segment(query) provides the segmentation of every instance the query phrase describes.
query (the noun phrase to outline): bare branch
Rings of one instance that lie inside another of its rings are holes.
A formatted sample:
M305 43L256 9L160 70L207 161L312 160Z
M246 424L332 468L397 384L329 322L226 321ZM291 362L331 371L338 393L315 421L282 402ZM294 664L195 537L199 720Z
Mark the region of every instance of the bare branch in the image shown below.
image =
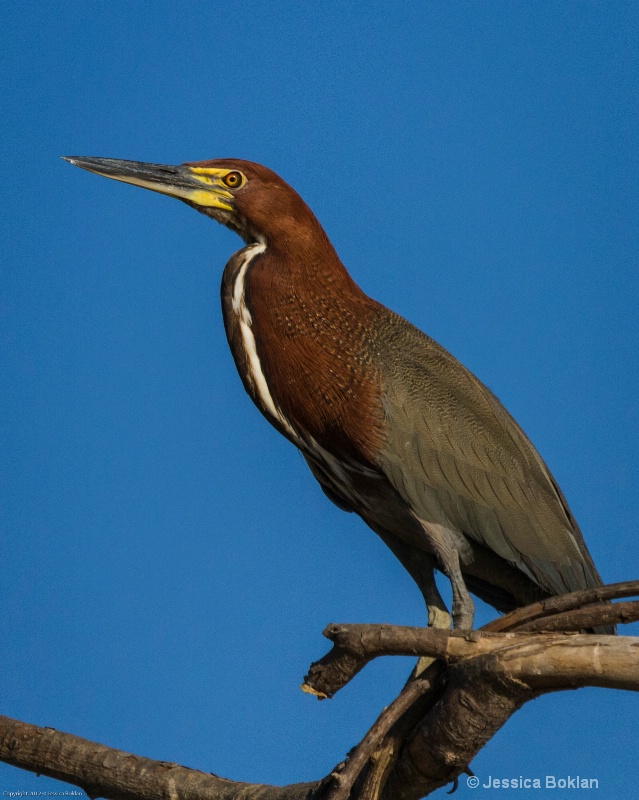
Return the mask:
M322 698L331 697L345 685L372 659L387 655L424 656L448 660L452 655L450 638L476 641L481 632L446 631L442 629L384 625L347 625L331 624L322 633L334 643L333 649L320 660L311 665L302 688ZM577 631L608 623L626 623L639 620L639 601L617 603L593 604L581 608L566 610L556 613L546 607L547 616L540 616L539 603L529 607L536 618L528 617L528 621L516 625L517 632L550 631L566 632ZM494 634L496 626L491 623L482 629L481 634ZM464 653L463 657L471 657L470 653Z
M473 643L460 637L450 637L450 651L455 651L456 663L447 670L450 681L442 697L422 719L417 727L405 740L382 795L383 800L417 800L459 776L481 748L524 702L545 692L590 685L639 691L639 638L583 634L561 635L551 633L528 636L524 634L503 634L502 647L495 649L498 638L483 632L481 639ZM463 650L479 652L484 648L489 651L484 654L463 659Z
M524 702L545 692L590 685L639 691L639 638L556 632L639 618L639 601L610 603L611 598L631 596L639 592L639 581L554 598L515 612L486 626L482 631L461 632L383 625L330 625L324 634L333 641L333 649L308 671L305 688L324 698L335 693L373 658L383 655L427 656L437 660L422 673L411 678L398 698L388 707L343 764L322 781L281 787L235 782L166 762L152 761L66 734L0 717L0 760L80 786L92 797L103 796L120 800L246 800L416 800L459 776L481 748Z
M438 671L427 672L408 682L400 694L382 713L360 743L351 751L346 762L335 769L330 776L333 780L326 800L345 800L350 796L353 786L370 759L374 760L373 772L367 775L368 787L364 795L360 795L361 800L365 797L377 797L382 785L381 778L393 763L392 756L395 749L383 743L390 730L410 711L415 708L420 699L430 693L434 686L431 676L438 677ZM430 702L435 702L434 694Z
M523 704L536 695L528 686L500 673L497 656L490 654L451 667L448 672L449 684L440 701L435 704L403 746L381 795L382 800L416 800L449 783L467 770L467 766L479 751Z
M384 625L333 625L323 632L335 645L328 655L312 666L306 679L322 696L330 696L353 677L369 660L382 655L428 656L438 659L421 682L411 681L393 704L382 713L372 729L350 755L349 760L332 774L339 780L329 792L330 800L345 800L355 785L359 787L357 795L362 800L377 798L389 775L408 770L416 775L416 796L421 796L457 777L487 740L476 735L468 739L474 721L483 719L475 713L459 728L467 734L460 740L444 738L448 748L443 764L436 761L436 749L427 760L432 772L423 773L421 761L414 761L415 748L405 746L400 760L400 746L430 707L435 717L420 724L419 729L429 731L426 738L432 742L441 741L441 726L448 723L446 716L440 718L433 687L441 685L443 662L463 664L464 669L477 669L468 665L482 664L483 681L465 679L465 672L457 672L465 687L462 698L454 684L449 685L443 701L445 709L460 703L466 708L488 708L492 723L481 727L491 736L519 706L509 706L502 696L501 683L529 692L531 696L556 689L590 685L639 691L639 677L636 666L639 655L639 640L606 635L551 633L518 633L466 632ZM605 622L628 621L639 617L639 602L588 606L582 613L577 610L557 614L523 626L534 625L577 629ZM466 712L455 711L457 721L465 720ZM405 774L400 783L410 792ZM545 654L552 651L556 654L546 662ZM487 673L488 667L494 674L492 683ZM463 748L450 743L463 741ZM509 696L517 701L517 690Z
M46 775L80 787L91 797L107 797L113 800L220 800L309 800L320 783L304 783L281 787L236 782L167 762L155 761L118 750L51 728L44 728L0 716L0 760L24 769Z
M447 662L454 663L494 653L515 680L532 680L537 688L555 688L555 684L546 686L540 679L541 674L566 674L566 680L574 681L576 664L580 665L579 676L583 685L605 686L639 691L639 670L635 676L627 673L639 659L639 637L620 637L611 635L515 632L498 634L479 631L467 632L385 625L333 625L330 636L339 643L336 647L336 659L340 658L341 648L350 651L352 643L360 648L362 661L367 662L376 657L391 655L406 655L429 656ZM561 646L565 661L548 658L549 669L541 673L539 665L548 654L556 653ZM601 683L602 673L611 680ZM429 680L423 684L424 691L430 688Z
M516 631L577 631L590 629L597 626L608 624L627 624L639 620L639 601L627 601L612 604L598 605L590 605L543 617L517 626Z
M401 626L365 624L347 625L331 624L323 631L323 635L334 643L333 649L320 660L312 664L302 686L303 690L316 695L321 698L331 697L345 685L371 660L382 655L406 655L410 656L431 655L437 658L444 655L449 632L441 629ZM428 646L433 652L423 652Z
M483 630L495 632L517 629L526 622L579 608L596 603L602 603L614 599L639 595L639 581L628 581L570 593L553 597L547 599L516 610L494 620L484 626Z
M525 683L539 692L593 686L634 691L639 691L639 637L621 637L578 634L554 638L555 634L539 634L537 644L534 640L498 651L500 670L512 677Z

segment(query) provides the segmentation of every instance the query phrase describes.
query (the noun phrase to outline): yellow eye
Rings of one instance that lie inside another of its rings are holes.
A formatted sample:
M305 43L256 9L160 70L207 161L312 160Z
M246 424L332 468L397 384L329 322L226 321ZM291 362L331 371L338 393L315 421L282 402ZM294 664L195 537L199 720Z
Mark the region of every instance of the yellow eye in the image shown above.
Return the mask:
M231 171L222 178L223 182L228 188L235 189L241 186L243 177L241 173L237 171Z

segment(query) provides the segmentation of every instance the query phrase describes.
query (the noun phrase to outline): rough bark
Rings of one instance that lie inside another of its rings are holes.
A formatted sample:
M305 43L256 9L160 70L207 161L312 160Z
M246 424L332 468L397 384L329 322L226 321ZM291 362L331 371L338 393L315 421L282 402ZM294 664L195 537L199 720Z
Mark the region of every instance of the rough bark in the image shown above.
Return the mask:
M107 797L116 800L219 800L307 800L318 787L320 783L305 783L282 787L236 782L164 761L156 761L119 750L50 728L41 727L0 716L0 760L13 765L67 782L83 789L90 798Z

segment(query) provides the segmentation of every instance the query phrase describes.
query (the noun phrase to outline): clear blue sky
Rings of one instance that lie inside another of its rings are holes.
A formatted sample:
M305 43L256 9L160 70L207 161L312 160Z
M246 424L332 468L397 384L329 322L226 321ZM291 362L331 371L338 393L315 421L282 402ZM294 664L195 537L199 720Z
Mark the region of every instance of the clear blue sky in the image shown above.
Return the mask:
M315 210L354 277L364 289L438 339L496 391L542 452L567 495L605 581L639 578L639 411L638 8L636 2L323 2L59 2L4 3L0 32L3 201L1 275L2 576L0 635L2 713L132 751L242 780L285 783L322 777L354 745L404 682L411 661L387 659L372 665L332 701L320 703L298 691L305 670L328 646L319 633L329 621L424 623L419 592L371 531L326 501L297 452L264 421L244 394L225 342L218 296L221 269L240 243L236 236L175 201L87 174L60 160L61 155L103 156L169 163L231 155L264 162L295 186ZM600 779L599 799L636 796L637 696L601 689L544 697L518 713L472 764L478 776L584 775ZM1 766L0 790L57 790L64 785ZM462 781L457 797L478 797ZM478 624L494 616L481 606Z

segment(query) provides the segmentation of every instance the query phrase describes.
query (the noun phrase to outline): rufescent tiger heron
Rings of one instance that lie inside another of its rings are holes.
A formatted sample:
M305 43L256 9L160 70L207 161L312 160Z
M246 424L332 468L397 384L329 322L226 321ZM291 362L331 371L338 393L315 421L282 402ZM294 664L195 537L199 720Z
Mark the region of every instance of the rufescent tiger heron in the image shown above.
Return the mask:
M103 176L177 198L238 233L247 245L232 256L223 273L221 293L226 335L244 387L267 420L301 452L324 492L340 509L357 513L384 541L418 584L428 607L429 624L448 628L451 619L434 580L435 568L445 572L452 585L454 626L471 629L475 610L469 590L502 612L554 595L602 585L577 523L558 485L527 436L494 395L451 354L411 324L366 295L351 278L317 219L299 195L273 171L256 163L234 159L219 159L172 166L90 157L68 157L70 163Z

